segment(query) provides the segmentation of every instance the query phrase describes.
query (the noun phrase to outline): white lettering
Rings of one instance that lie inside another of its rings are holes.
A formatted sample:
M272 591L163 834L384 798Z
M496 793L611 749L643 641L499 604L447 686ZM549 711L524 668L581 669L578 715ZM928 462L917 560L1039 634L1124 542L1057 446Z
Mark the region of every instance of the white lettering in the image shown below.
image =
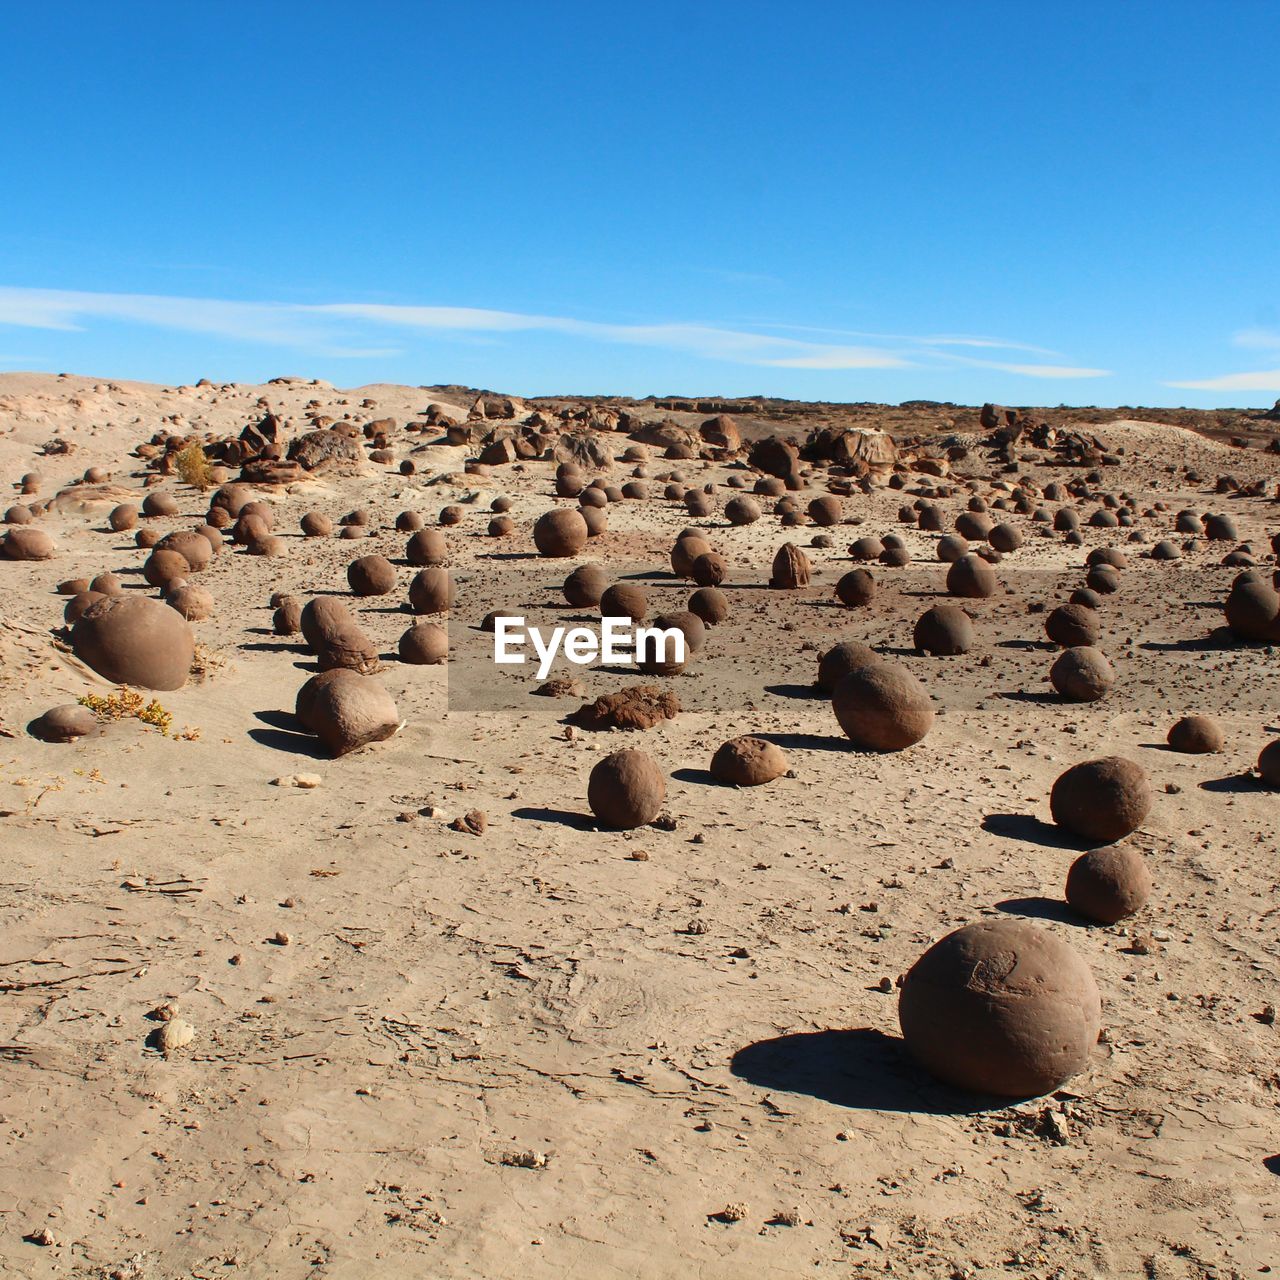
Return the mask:
M529 637L539 658L538 679L546 679L564 634L564 627L555 627L551 633L549 644L544 642L544 638L541 629L536 627L529 630Z
M494 663L513 665L526 663L526 658L523 653L511 652L511 646L522 644L526 637L523 631L524 618L520 616L500 616L495 620L494 643Z
M634 649L634 643L630 634L633 623L629 617L606 617L602 617L602 634L601 657L603 662L607 664L623 663L630 659Z

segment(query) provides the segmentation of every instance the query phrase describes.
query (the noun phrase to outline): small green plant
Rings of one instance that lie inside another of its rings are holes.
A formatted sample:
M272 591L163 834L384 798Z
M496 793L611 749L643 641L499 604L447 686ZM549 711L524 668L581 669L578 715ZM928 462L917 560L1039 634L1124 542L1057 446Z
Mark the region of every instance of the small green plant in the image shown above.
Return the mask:
M173 715L155 699L145 703L142 694L125 686L120 686L117 692L107 695L87 694L78 699L79 703L91 710L100 721L116 721L127 718L133 718L159 729L162 735L168 736L173 724Z
M176 470L183 482L203 492L213 486L212 467L201 443L192 441L175 455Z

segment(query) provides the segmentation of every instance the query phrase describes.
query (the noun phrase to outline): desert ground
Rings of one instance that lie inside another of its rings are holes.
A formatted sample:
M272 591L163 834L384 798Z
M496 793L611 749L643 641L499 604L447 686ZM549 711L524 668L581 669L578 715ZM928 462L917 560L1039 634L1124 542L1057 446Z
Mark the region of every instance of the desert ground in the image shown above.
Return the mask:
M462 388L374 385L345 390L303 379L171 387L53 374L0 374L0 476L54 549L48 559L0 559L0 809L4 926L0 939L0 1273L26 1277L765 1277L820 1276L1245 1278L1280 1267L1277 795L1254 768L1280 730L1277 649L1226 627L1223 604L1242 568L1273 572L1280 462L1266 415L1034 410L1019 415L950 406L825 408L690 401L515 400ZM1072 947L1097 980L1102 1027L1085 1069L1049 1093L1022 1101L964 1092L931 1077L905 1048L897 1013L898 981L946 933L983 920L1026 920ZM277 541L224 545L190 581L211 594L189 678L145 720L124 714L116 685L77 654L59 585L111 571L124 595L156 599L135 534L195 530L241 470ZM728 614L680 674L556 666L578 693L540 697L531 671L492 667L484 615L513 609L547 626L581 614L560 593L569 570L591 561L647 592L651 615L683 609L694 585L671 572L672 544L690 526L726 561ZM1147 903L1112 926L1089 921L1063 901L1067 868L1088 847L1050 817L1050 788L1067 767L1115 754L1148 775L1151 810L1123 843L1151 870ZM275 593L341 599L375 647L399 732L335 758L294 717L297 693L318 667L307 643L272 626ZM814 683L819 655L851 637L916 676L935 710L927 735L902 751L857 750ZM1127 562L1095 610L1115 683L1095 702L1066 702L1051 686L1046 616L1085 583L1088 553L1115 547ZM402 511L434 527L446 506L461 515L442 527L455 594L446 663L398 661L411 578ZM1020 534L988 598L952 598L937 543L976 496ZM641 479L648 496L611 495L605 531L568 559L538 555L531 531L541 514L580 503L557 493L557 465L568 456L612 487ZM587 775L623 747L647 752L666 780L658 821L611 831L588 808ZM642 683L676 695L679 712L644 729L591 730L575 722L584 702ZM788 772L758 787L726 787L708 771L718 746L742 734L763 737L784 751ZM847 608L834 595L858 537L901 536L906 564L871 563L875 598ZM975 637L964 654L918 651L912 630L925 609L949 602L970 611ZM732 526L724 504L753 490L787 438L799 447L784 496L754 495L760 519ZM41 741L32 722L92 694L101 714L72 742ZM1217 720L1226 742L1207 755L1170 750L1169 727L1193 712ZM347 564L376 553L395 566L393 592L353 596ZM769 588L776 553L790 541L813 565L809 585ZM290 464L289 448L313 430L348 441L347 455ZM177 510L113 532L109 512L167 494ZM217 469L205 489L183 479L174 459L194 439ZM1175 531L1181 511L1230 517L1230 537ZM860 456L805 456L822 428L862 443ZM728 412L741 435L709 444L700 424ZM811 523L809 502L835 496L841 523ZM666 491L713 487L705 516ZM922 530L903 504L941 509L943 529ZM492 501L502 497L512 531L491 537ZM329 516L332 534L304 537L301 516ZM1078 540L1052 522L1064 508L1079 513Z

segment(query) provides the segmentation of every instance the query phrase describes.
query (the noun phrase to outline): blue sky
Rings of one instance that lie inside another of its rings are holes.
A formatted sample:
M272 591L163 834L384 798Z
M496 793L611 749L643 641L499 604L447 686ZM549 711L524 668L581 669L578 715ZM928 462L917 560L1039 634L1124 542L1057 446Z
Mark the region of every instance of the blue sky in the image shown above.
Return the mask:
M1280 94L1280 13L1269 0L1214 3L827 3L469 4L260 3L16 6L7 14L0 113L5 160L0 215L0 366L182 382L307 374L344 384L458 382L515 392L773 394L816 399L1108 404L1269 405L1280 396Z

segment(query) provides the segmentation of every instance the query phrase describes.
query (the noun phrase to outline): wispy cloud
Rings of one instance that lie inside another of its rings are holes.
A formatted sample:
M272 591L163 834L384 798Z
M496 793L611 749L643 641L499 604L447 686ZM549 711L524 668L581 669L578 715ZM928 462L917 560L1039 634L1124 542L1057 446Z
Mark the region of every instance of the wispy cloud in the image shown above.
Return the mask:
M1280 350L1280 332L1261 328L1255 328L1237 332L1233 337L1233 343L1238 346L1254 349Z
M1201 379L1168 380L1164 385L1177 388L1208 391L1273 392L1280 393L1280 368L1242 371ZM1239 331L1232 336L1232 345L1251 350L1280 351L1280 332L1263 328L1252 328Z
M1170 387L1210 391L1275 392L1280 393L1280 367L1276 369L1235 373L1207 379L1170 381L1163 384Z
M402 344L414 333L428 333L456 340L499 340L502 334L545 333L600 343L630 345L686 354L704 359L765 368L828 370L980 367L1037 379L1101 377L1108 371L1047 363L1002 363L959 355L959 348L1008 350L1055 356L1045 349L998 338L952 334L916 336L774 326L753 330L698 323L620 324L541 314L466 307L345 302L304 304L0 287L0 324L51 331L78 332L100 321L136 324L166 330L202 334L247 343L289 347L316 355L362 358L389 357L403 349L369 341L376 332L392 332ZM855 342L816 342L789 335L802 332L860 339Z

